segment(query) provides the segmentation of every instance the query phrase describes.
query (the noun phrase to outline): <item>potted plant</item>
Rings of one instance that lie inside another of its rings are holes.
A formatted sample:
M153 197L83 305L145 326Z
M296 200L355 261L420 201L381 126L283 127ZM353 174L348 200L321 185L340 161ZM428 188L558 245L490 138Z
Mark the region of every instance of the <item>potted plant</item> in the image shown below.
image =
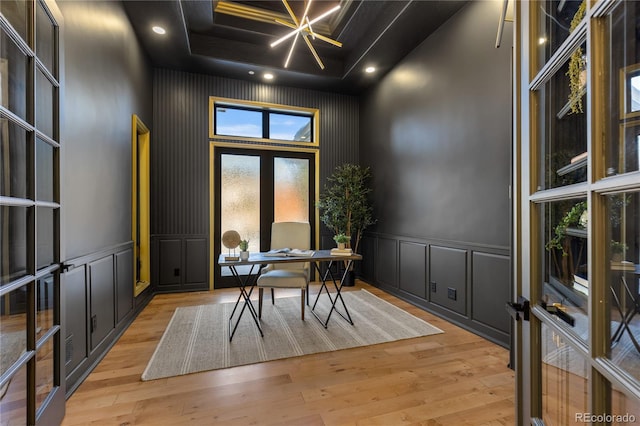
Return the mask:
M367 195L373 190L368 186L371 173L368 167L348 163L337 167L333 173L328 179L327 184L320 196L317 206L320 211L320 219L333 232L336 237L340 235L346 236L345 246L352 249L354 253L358 252L359 246L364 230L369 226L375 223L373 216L373 209ZM347 285L353 285L353 271L350 270L347 277Z
M320 211L320 219L335 235L342 234L352 238L346 244L353 243L353 251L357 253L364 229L375 223L372 207L367 197L372 190L367 184L371 175L370 168L347 163L336 168L334 172L328 179L328 183L321 194L317 205Z
M249 256L249 252L248 250L249 244L249 240L241 240L239 244L240 250L240 259L244 261L248 260Z
M341 250L346 248L346 244L350 242L350 237L342 233L336 234L333 238L336 243L338 247L338 249L342 249Z
M624 253L628 248L629 247L625 244L614 240L611 240L610 246L611 250L611 260L614 262L620 262L622 261L624 257Z
M574 261L581 259L583 247L582 241L577 256L572 255L571 242L566 231L570 228L583 229L588 225L587 220L588 215L587 210L587 204L584 200L573 205L562 217L560 221L553 230L554 236L545 245L546 250L550 252L553 263L561 281L570 282L575 271Z

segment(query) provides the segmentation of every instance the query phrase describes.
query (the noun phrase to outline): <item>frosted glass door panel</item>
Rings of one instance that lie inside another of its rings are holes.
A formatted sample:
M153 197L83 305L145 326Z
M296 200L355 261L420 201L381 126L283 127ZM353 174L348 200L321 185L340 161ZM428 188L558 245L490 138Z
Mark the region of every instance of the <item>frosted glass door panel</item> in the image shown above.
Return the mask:
M249 252L260 252L260 166L260 156L222 154L221 159L221 235L228 230L235 230L240 234L241 238L249 240ZM223 250L228 250L223 246Z
M277 157L274 160L274 222L294 221L299 222L309 222L309 159Z

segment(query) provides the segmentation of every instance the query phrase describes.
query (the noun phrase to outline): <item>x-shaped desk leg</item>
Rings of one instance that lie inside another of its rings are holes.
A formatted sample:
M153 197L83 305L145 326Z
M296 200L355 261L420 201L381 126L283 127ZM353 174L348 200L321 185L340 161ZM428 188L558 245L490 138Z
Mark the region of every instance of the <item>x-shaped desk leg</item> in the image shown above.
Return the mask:
M344 284L348 272L353 261L349 259L339 285L336 280L331 271L331 266L333 265L333 261L330 262L325 273L323 275L317 263L313 263L318 273L322 278L322 284L311 309L311 311L316 318L324 327L326 329L333 311L335 311L353 326L354 324L350 316L349 312L343 299L341 294L341 290ZM331 308L325 321L322 320L315 311L316 306L323 289L325 290L331 302ZM335 298L332 297L325 282L329 276L334 285L336 292ZM336 304L339 298L346 315L336 309Z
M636 349L636 350L640 352L640 346L633 334L633 332L629 326L630 321L636 313L637 305L636 301L632 296L632 300L634 304L633 310L629 312L623 312L619 298L614 288L611 287L612 296L613 296L619 313L621 317L621 322L612 337L612 342L617 343L621 338L626 328L626 330L631 340ZM625 280L624 282L625 289L629 291Z
M234 277L238 280L240 291L239 295L229 319L229 328L230 332L229 337L229 341L231 341L235 333L241 318L247 307L262 337L265 337L259 323L257 313L251 302L250 298L257 279L257 274L253 275L254 267L257 265L251 265L251 269L248 275L243 279L238 273L234 265L229 266L229 267ZM242 298L244 301L242 308L239 313L239 314L232 331L231 326L232 320L237 309ZM247 291L247 286L249 286L249 291Z

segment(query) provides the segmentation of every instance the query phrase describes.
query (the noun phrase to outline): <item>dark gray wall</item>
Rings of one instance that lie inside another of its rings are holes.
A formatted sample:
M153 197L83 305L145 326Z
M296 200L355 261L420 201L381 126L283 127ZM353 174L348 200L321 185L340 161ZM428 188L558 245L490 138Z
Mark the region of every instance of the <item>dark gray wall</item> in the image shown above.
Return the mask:
M140 309L149 298L150 292L133 299L133 251L131 239L131 150L132 114L136 114L152 129L152 72L120 2L106 1L77 2L63 1L58 3L64 18L64 75L62 95L62 196L63 220L62 241L67 261L74 268L63 275L63 296L65 303L63 322L65 336L67 392L71 393L115 341L132 319L135 309Z
M207 263L189 262L188 251L200 251L200 247L209 248L209 97L213 96L320 109L320 177L322 183L336 166L345 162L357 162L359 155L359 106L357 97L231 79L162 69L156 69L154 83L154 127L152 131L151 152L152 176L151 215L153 283L162 283L162 288L169 291L203 289L208 288L208 269L194 271L193 268L209 268ZM190 281L189 277L205 277L206 281ZM210 261L211 254L204 259Z
M411 53L361 99L361 163L371 166L374 177L374 202L379 224L369 234L367 246L370 263L363 266L363 274L371 280L392 291L500 342L508 343L509 321L503 307L509 296L510 201L508 194L510 182L511 98L510 62L511 30L509 23L505 29L501 49L494 48L501 2L475 1L468 4Z

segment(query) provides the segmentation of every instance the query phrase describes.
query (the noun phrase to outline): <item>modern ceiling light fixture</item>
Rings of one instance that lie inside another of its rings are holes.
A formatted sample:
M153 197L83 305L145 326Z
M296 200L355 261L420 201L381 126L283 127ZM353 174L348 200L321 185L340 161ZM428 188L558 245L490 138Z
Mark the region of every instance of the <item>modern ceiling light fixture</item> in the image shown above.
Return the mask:
M293 22L293 23L281 20L276 18L275 21L280 24L288 27L293 30L271 44L271 47L275 47L281 43L293 37L294 37L283 67L287 68L289 63L299 35L301 35L315 59L321 69L326 68L308 37L311 36L313 40L318 39L338 47L342 47L342 43L314 32L312 26L314 24L325 18L340 9L340 4L334 7L317 17L310 20L308 14L312 0L308 0L306 4L304 13L301 19L299 20L289 5L287 0L282 0L283 3Z

